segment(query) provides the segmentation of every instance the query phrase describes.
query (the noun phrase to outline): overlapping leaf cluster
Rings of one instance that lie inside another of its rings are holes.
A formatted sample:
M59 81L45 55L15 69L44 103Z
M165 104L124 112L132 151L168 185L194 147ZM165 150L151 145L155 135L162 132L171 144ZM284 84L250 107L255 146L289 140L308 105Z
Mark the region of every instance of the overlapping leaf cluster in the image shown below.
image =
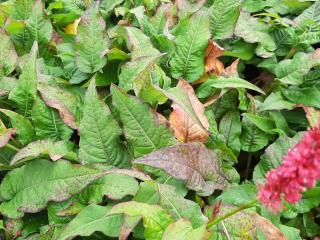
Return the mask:
M289 205L276 216L255 201L258 185L264 182L266 172L280 165L285 153L300 140L305 130L318 124L320 101L320 25L320 2L312 0L210 0L204 1L182 0L100 0L8 0L0 3L0 223L0 239L149 239L188 240L209 239L305 239L320 235L319 218L320 191L318 186L305 192L302 201L295 205Z

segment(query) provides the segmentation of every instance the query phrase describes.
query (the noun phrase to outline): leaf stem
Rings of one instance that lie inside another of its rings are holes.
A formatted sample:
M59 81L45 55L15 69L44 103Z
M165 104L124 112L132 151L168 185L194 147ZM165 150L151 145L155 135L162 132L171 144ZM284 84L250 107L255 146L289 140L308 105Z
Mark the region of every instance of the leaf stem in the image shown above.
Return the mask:
M219 216L215 218L207 224L207 229L208 229L224 220L229 217L236 214L237 213L245 209L253 207L257 202L259 200L255 199L245 204L240 206L241 207L236 208L225 214L221 216Z
M20 149L9 143L8 143L4 146L6 146L11 149L17 152L21 150Z

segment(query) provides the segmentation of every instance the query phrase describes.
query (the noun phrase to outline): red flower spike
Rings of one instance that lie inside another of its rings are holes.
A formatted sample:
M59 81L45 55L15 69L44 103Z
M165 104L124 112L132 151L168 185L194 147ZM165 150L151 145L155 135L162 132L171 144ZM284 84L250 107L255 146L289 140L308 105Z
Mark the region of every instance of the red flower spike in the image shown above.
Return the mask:
M320 128L316 128L308 131L304 137L294 148L289 150L287 155L283 159L283 164L277 168L268 172L266 176L266 182L264 186L260 185L259 190L258 197L261 203L277 212L279 211L282 205L281 202L283 199L292 204L297 203L301 198L301 194L305 189L314 187L318 179L320 179Z

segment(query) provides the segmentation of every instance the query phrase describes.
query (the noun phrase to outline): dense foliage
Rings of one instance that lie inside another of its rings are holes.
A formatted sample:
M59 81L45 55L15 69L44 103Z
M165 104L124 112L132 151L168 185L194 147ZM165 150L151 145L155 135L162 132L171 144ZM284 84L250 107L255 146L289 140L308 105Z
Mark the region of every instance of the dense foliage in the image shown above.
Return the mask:
M10 0L0 2L0 217L1 239L126 239L208 240L251 239L312 239L320 234L320 187L315 184L320 176L318 163L320 150L318 122L320 103L320 42L320 1L313 0L103 0ZM310 128L316 129L301 141Z

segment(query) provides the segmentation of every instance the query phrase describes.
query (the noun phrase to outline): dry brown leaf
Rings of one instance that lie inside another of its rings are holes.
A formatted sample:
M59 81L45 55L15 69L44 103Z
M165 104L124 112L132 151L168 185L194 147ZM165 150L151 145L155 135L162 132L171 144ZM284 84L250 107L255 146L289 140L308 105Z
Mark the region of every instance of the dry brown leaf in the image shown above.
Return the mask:
M225 68L222 75L226 77L238 76L237 67L238 67L239 59L236 59L231 65Z
M173 110L169 117L169 121L170 127L173 131L175 136L179 141L183 142L196 141L205 142L209 135L208 128L209 130L209 125L208 120L204 114L205 108L203 104L198 100L192 87L188 82L184 80L180 80L177 86L182 88L185 92L187 96L192 108L202 125L201 127L196 123L194 121L186 112L182 107L175 103L172 104Z
M251 216L252 219L256 227L262 231L266 238L266 240L287 240L287 239L283 233L269 220L263 217L256 213L252 213Z
M208 41L208 46L205 53L205 73L207 73L209 72L219 76L220 75L223 73L224 69L224 65L218 58L222 56L224 52L224 48L220 47L218 44L211 40Z

